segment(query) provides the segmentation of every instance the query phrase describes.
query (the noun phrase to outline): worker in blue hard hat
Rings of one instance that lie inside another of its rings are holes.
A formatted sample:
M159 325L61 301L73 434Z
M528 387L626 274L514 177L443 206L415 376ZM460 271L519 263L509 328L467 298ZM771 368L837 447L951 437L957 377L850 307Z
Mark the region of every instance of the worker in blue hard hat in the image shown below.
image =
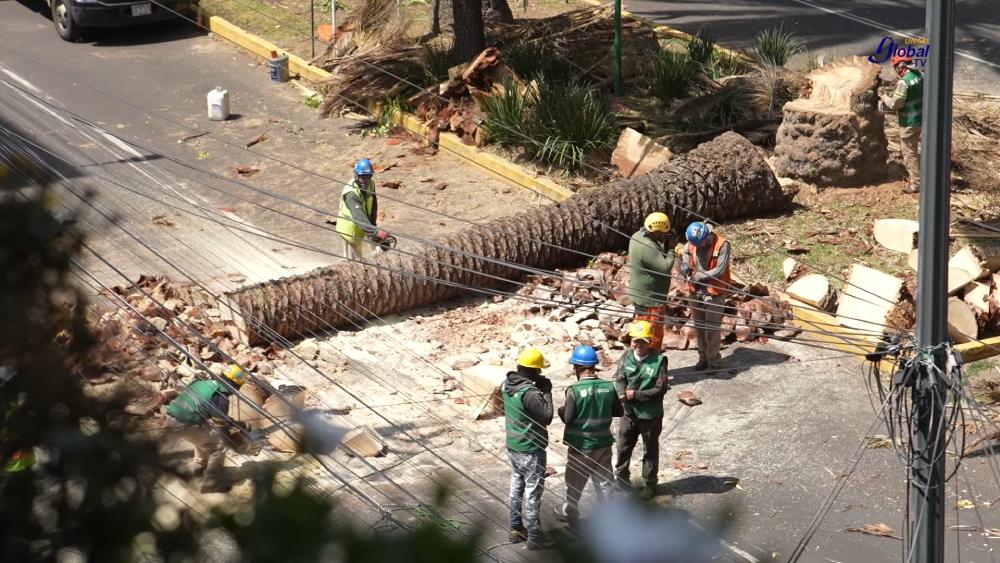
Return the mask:
M687 243L684 250L684 258L681 262L681 271L687 281L688 293L693 299L692 304L693 318L697 333L699 360L695 367L698 371L721 366L721 323L726 295L732 289L732 279L730 271L731 245L726 239L714 231L711 225L697 221L690 224L686 231Z
M365 158L357 161L354 167L354 180L349 184L344 186L340 198L336 229L344 243L344 257L353 260L362 258L371 251L376 252L390 248L394 240L388 232L377 227L378 203L375 188L373 164L370 159Z
M566 504L556 508L556 517L575 526L579 518L579 501L589 480L593 482L599 498L603 498L611 493L613 479L612 460L612 445L614 441L611 430L612 417L622 417L623 409L613 382L598 378L599 359L595 350L591 346L581 345L574 349L570 359L577 381L565 389L565 405L557 410L565 425L563 441L569 446L565 475L566 485Z

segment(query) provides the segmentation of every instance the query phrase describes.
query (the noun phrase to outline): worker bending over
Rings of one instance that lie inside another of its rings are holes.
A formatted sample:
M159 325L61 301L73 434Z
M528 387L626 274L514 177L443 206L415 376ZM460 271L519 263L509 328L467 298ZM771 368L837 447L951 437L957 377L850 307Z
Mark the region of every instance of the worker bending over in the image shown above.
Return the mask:
M596 351L591 346L581 345L574 349L570 359L577 381L565 389L565 405L557 410L565 426L563 441L569 447L565 474L566 488L566 504L556 510L556 517L575 526L579 518L579 502L588 480L592 480L599 499L603 499L611 493L612 471L612 445L614 441L611 430L612 419L624 414L613 381L599 379L597 372L599 360Z
M721 322L723 314L725 294L731 289L730 259L731 249L728 241L713 231L711 226L702 222L692 222L686 231L687 241L684 258L681 264L682 273L687 281L689 294L692 298L691 306L695 328L697 333L699 360L695 367L696 371L711 368L718 368L721 364Z

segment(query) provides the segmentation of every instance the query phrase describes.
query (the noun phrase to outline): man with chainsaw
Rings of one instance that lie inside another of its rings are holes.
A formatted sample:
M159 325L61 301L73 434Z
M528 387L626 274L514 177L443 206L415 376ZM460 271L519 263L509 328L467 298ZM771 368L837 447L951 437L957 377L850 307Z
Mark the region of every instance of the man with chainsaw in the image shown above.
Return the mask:
M358 260L369 254L388 250L394 245L395 239L386 231L376 226L377 221L378 203L375 188L373 163L366 158L357 161L354 167L354 180L349 184L344 186L340 198L336 229L343 241L343 257L350 260Z
M903 193L918 193L920 185L920 166L919 145L922 129L923 74L913 66L913 58L905 55L895 55L890 59L893 68L900 78L893 93L889 95L881 94L880 99L887 109L897 111L900 141L900 150L908 177Z
M731 288L730 258L731 248L730 243L723 237L713 231L712 226L699 220L690 224L686 231L687 243L684 250L684 258L681 263L681 271L687 282L689 294L692 298L693 319L697 333L699 360L694 369L701 370L720 367L721 362L721 323L723 314L725 297Z
M215 378L193 382L175 399L166 407L167 419L166 427L194 446L195 452L195 473L203 473L201 492L223 492L229 488L223 483L222 474L225 462L225 449L224 439L228 437L227 427L233 423L228 417L230 395L246 382L247 375L239 366L231 365L223 374L230 384Z

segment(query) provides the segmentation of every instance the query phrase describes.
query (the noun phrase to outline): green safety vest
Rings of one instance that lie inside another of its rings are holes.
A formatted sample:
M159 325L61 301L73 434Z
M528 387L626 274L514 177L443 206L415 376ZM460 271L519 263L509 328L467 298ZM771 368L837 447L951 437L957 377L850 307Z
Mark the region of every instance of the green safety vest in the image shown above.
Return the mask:
M898 119L900 127L920 127L922 124L922 108L923 76L920 72L911 69L901 78L906 85L906 97L903 105L898 111Z
M637 362L633 351L629 350L626 354L624 360L624 370L628 388L638 391L650 389L654 387L662 366L667 361L665 356L652 351L641 363ZM662 397L658 400L650 401L634 401L629 403L635 415L641 419L663 418L664 413Z
M598 379L584 379L570 386L574 399L576 417L572 423L565 425L564 442L579 450L592 450L611 446L614 440L611 433L612 411L617 398L614 384L610 381Z
M370 180L369 190L362 190L355 180L349 185L345 186L342 192L336 225L336 231L350 243L355 243L363 240L365 235L364 231L353 222L351 210L349 208L346 201L346 196L352 192L357 194L362 203L366 216L373 220L371 216L374 205L375 198L374 193L374 180Z
M548 435L547 428L529 417L524 409L523 396L529 390L538 390L534 385L525 385L512 395L506 394L506 381L503 394L504 403L506 438L506 447L511 450L519 452L531 452L546 448L548 443Z
M167 407L167 413L181 422L189 424L198 424L211 417L212 413L208 409L208 405L212 396L218 392L223 392L225 387L221 382L213 380L200 380L191 384L174 400Z

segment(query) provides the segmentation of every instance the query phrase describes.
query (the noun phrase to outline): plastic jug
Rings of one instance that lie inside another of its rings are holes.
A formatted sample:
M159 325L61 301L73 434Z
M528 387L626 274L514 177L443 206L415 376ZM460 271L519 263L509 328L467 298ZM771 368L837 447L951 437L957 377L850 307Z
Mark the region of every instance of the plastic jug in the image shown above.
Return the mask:
M230 115L230 101L228 91L219 86L209 92L207 96L208 116L210 120L217 121L225 121Z

